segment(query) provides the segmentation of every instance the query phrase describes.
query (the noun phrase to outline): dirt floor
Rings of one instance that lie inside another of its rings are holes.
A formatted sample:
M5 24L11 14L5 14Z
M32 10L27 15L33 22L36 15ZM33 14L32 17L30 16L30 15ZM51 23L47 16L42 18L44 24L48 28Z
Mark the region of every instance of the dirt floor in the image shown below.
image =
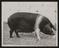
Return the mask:
M42 33L40 34L41 40L39 41L37 41L37 39L35 35L33 34L35 33L30 33L24 34L26 33L22 34L19 33L20 38L17 38L15 33L13 33L13 38L9 38L9 28L7 24L5 23L3 23L3 45L11 45L9 46L14 45L12 46L16 45L15 46L17 45L22 46L30 46L28 45L33 46L56 46L56 38L52 38L51 36L46 35Z

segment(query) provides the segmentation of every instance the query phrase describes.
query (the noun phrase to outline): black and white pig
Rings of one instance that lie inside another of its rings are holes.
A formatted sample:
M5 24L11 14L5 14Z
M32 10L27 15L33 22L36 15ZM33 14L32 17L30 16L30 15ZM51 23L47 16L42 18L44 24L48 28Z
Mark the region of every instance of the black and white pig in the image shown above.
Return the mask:
M34 31L37 36L37 37L40 41L40 34L39 36L40 32L42 32L48 35L54 35L54 33L52 29L57 30L55 28L48 18L39 14L35 13L23 12L18 12L13 14L8 18L8 25L10 29L10 38L12 38L12 34L15 30L15 32L17 36L17 37L21 37L17 34L20 32L31 33Z

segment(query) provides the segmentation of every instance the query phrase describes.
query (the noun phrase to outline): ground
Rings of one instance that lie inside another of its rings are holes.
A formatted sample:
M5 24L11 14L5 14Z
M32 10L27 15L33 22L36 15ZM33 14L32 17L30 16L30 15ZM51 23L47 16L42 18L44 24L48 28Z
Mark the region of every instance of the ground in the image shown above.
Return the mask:
M26 46L30 45L31 47L31 45L34 46L56 46L56 38L52 38L51 36L46 35L42 33L40 34L41 40L39 41L38 42L36 36L34 36L34 33L30 34L32 33L27 34L29 33L25 34L21 34L19 33L20 38L17 38L14 32L13 34L13 38L10 38L9 35L9 29L8 24L4 23L3 24L3 45L20 45L18 46L25 45L23 46L27 45Z

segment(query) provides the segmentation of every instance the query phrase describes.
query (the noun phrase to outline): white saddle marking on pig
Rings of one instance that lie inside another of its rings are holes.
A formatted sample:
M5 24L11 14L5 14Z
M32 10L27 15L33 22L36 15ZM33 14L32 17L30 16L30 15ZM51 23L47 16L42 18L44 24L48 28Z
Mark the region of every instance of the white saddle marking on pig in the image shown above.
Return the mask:
M35 29L35 33L37 34L37 37L40 41L40 38L39 33L40 35L39 31L40 33L39 25L42 20L43 16L41 16L41 15L37 17L34 29Z

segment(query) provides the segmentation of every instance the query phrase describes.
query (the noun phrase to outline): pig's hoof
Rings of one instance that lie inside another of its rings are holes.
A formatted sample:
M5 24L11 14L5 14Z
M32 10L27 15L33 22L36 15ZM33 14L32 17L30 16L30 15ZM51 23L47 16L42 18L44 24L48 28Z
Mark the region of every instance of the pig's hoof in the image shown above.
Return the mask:
M11 35L10 38L13 38Z
M19 38L20 38L20 36L16 36Z

